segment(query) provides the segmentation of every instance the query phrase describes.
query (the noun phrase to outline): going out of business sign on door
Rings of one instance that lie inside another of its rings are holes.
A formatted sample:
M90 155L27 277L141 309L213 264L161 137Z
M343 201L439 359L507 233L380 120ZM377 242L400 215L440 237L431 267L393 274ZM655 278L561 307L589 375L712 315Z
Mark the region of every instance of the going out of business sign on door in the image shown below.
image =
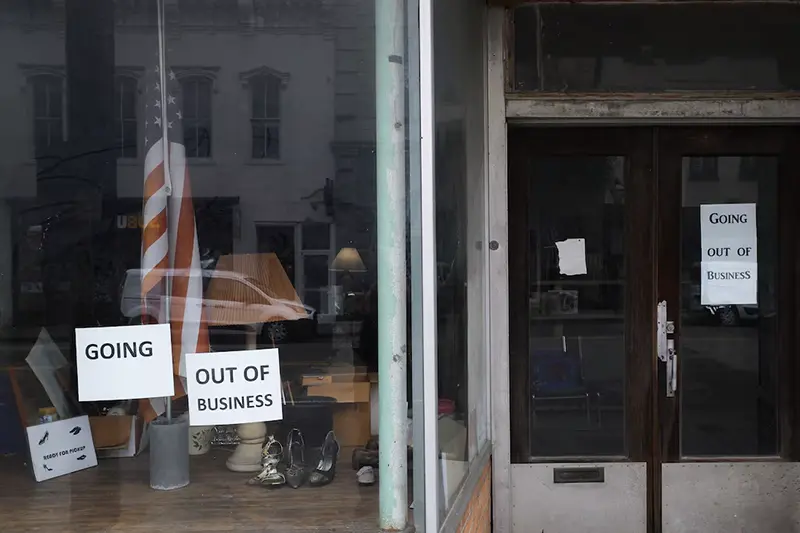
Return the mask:
M701 240L702 252L701 275L701 305L757 305L757 276L758 272L757 251L756 205L752 202L742 204L715 204L701 205Z

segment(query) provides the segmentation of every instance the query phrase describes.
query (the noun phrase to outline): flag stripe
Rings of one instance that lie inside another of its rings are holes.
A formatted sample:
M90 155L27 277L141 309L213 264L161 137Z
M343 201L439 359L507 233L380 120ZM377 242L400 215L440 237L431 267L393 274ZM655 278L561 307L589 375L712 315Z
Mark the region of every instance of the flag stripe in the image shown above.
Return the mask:
M161 65L148 70L147 92L145 111L145 144L147 151L145 159L143 193L143 211L144 227L142 235L141 265L142 273L142 296L145 302L161 302L169 290L168 309L159 309L159 320L164 321L163 311L168 311L172 341L173 369L178 376L185 376L185 354L209 351L208 331L203 308L203 281L193 200L184 146L179 142L169 142L168 138L183 141L182 118L179 97L180 87L176 76L171 70L163 69L163 48L155 55ZM148 421L163 411L165 404L158 399L142 402L142 414ZM176 375L175 384L176 397L184 395L186 390L181 380ZM165 142L169 149L166 162L164 152Z

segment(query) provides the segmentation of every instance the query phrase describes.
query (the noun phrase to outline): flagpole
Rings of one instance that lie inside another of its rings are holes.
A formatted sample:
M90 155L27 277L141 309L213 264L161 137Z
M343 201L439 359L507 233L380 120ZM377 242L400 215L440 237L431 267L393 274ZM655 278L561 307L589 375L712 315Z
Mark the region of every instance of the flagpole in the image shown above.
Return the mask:
M165 11L164 0L158 0L158 43L160 95L161 121L164 177L167 198L172 194L171 185L169 159L169 143L168 136L166 86L166 44L165 21ZM170 324L171 312L171 298L172 278L171 274L172 264L171 256L172 250L168 250L168 265L167 274L164 279L166 300L165 311L166 323ZM172 420L172 406L170 397L165 397L165 414L169 424ZM169 243L169 198L166 205L167 219L167 238Z

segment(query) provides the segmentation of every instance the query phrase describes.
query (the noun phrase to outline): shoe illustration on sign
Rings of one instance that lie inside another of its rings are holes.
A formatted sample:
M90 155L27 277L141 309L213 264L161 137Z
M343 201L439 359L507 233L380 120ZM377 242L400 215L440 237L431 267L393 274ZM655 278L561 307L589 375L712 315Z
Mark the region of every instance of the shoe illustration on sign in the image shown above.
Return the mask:
M30 455L33 472L37 481L45 481L56 477L65 475L97 465L97 459L87 416L73 418L38 424L27 428Z

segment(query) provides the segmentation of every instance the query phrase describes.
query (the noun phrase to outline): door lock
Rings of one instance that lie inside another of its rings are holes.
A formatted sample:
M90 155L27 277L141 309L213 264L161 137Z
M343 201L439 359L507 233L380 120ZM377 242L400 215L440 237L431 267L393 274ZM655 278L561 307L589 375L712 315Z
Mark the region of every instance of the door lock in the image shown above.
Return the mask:
M667 305L666 301L660 301L657 307L657 351L658 359L666 364L666 397L674 397L677 389L677 352L675 348L674 339L670 338L675 332L675 325L673 321L667 320Z

